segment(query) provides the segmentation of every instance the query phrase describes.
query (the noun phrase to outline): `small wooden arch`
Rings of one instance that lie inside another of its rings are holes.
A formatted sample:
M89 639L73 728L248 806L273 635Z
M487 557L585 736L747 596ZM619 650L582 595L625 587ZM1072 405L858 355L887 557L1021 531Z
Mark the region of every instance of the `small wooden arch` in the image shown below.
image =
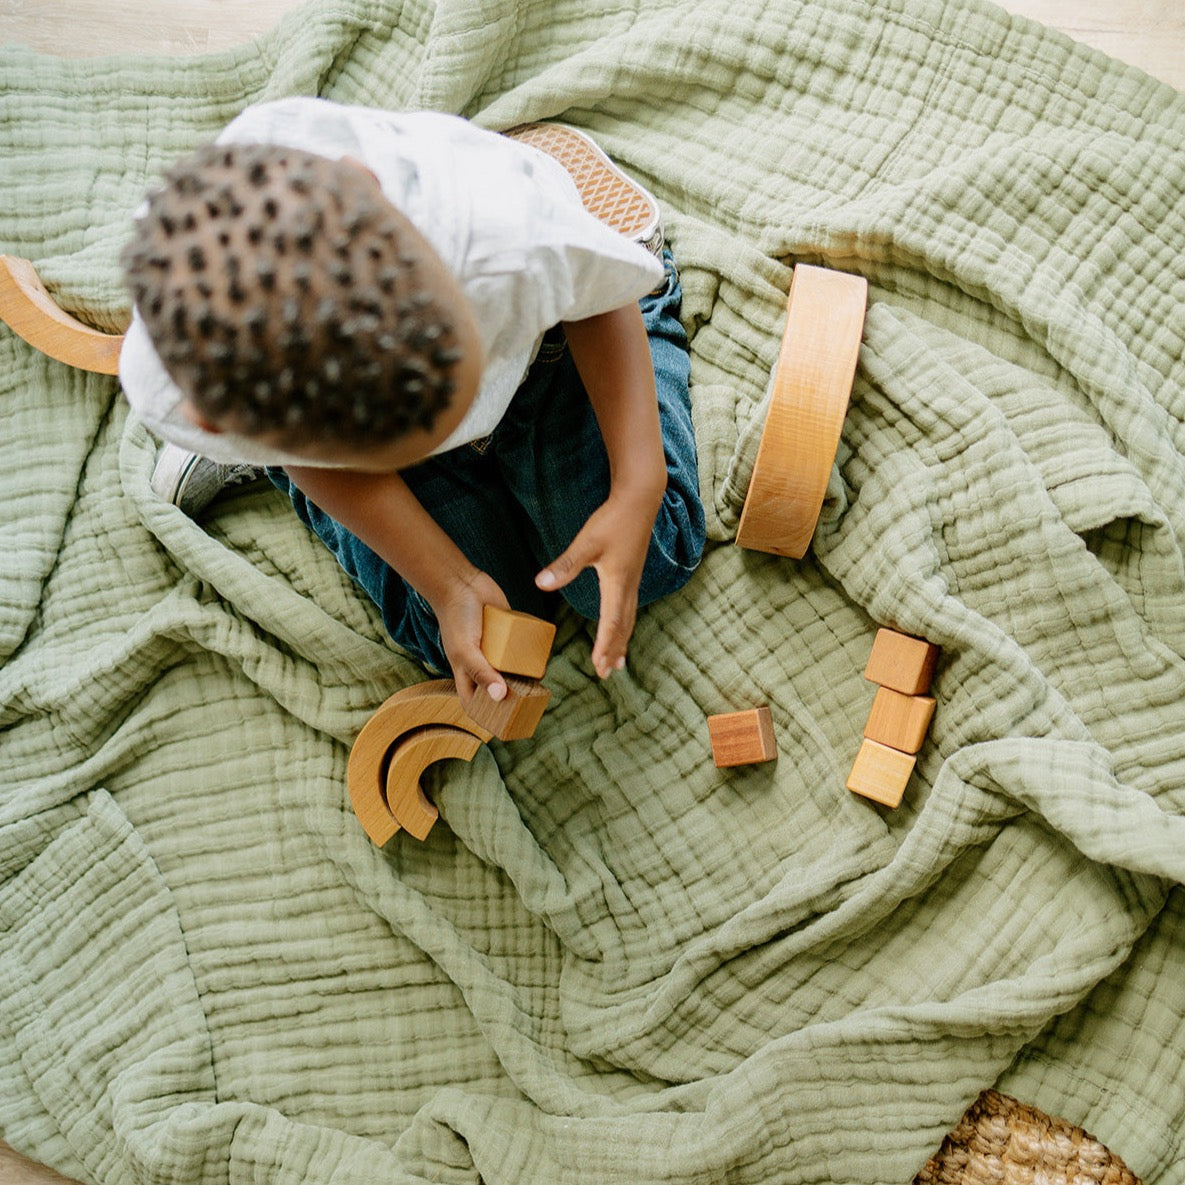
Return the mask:
M124 334L110 334L93 329L64 311L44 287L31 261L16 256L0 254L0 317L15 333L41 352L68 365L89 371L113 375L118 373L118 361L124 338Z

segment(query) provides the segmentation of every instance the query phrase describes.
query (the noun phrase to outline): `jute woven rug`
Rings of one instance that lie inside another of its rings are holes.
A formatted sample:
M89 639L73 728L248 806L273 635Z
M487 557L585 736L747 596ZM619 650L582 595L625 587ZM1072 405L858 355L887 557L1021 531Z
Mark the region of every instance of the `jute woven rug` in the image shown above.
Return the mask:
M1081 1128L990 1089L984 1091L944 1141L940 1149L915 1178L915 1185L1128 1185L1140 1185L1139 1179L1107 1148Z

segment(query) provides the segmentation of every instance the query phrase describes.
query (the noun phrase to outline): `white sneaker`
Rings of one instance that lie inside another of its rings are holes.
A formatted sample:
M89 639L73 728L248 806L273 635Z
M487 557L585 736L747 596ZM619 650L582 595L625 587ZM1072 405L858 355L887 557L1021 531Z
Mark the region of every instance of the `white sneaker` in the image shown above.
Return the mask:
M619 233L640 243L657 256L662 257L664 235L658 203L651 193L622 171L587 134L569 126L544 122L517 126L504 134L550 155L566 168L575 183L587 210Z
M265 476L264 469L244 464L222 464L167 442L158 457L150 483L152 489L160 498L177 506L190 517L195 517L227 487L257 480Z

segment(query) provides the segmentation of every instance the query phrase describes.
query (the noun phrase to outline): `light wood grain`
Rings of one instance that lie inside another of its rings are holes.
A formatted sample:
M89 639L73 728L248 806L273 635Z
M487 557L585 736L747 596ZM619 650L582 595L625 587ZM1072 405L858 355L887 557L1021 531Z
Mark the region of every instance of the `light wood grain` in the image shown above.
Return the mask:
M1008 12L1035 20L1122 61L1135 65L1179 90L1185 91L1185 5L1179 0L996 0Z
M390 752L386 777L386 797L391 814L401 827L418 840L424 841L439 816L437 808L426 796L421 785L421 778L429 765L444 759L472 760L481 743L473 733L455 727L434 725L416 730L404 737Z
M68 365L95 372L114 375L118 372L118 361L124 335L106 334L84 324L60 308L42 284L31 261L11 255L0 254L0 319L28 343L50 356Z
M906 696L920 696L929 690L939 655L939 648L928 641L907 635L882 627L877 632L864 673L864 678L883 687L888 687Z
M930 696L908 696L881 685L877 691L864 732L865 737L905 753L916 754L921 748L936 708L936 700Z
M483 621L481 648L485 657L495 669L505 674L512 674L540 680L545 673L556 631L555 624L529 614L486 604L483 608Z
M243 44L273 28L285 14L300 6L300 0L0 0L0 44L29 46L37 51L67 57L93 57L127 53L185 55L211 52Z
M890 808L895 808L900 804L916 763L916 758L865 738L862 744L846 784L847 788L857 794Z
M270 30L285 14L300 6L301 0L0 0L0 45L24 44L43 52L73 57L90 57L121 53L191 54L217 50L245 42ZM1037 21L1142 69L1185 92L1185 5L1179 0L999 0L1005 10Z
M483 687L477 687L469 702L468 711L470 720L500 739L507 741L527 739L533 735L550 700L550 691L536 680L504 673L504 681L507 689L505 697L498 701L491 699Z
M868 285L865 277L798 263L791 281L784 331L765 420L752 475L737 530L736 543L742 547L797 559L805 555L819 518L849 402L864 323Z
M708 716L707 722L714 763L719 769L762 763L775 760L778 755L771 710L767 705L754 709Z

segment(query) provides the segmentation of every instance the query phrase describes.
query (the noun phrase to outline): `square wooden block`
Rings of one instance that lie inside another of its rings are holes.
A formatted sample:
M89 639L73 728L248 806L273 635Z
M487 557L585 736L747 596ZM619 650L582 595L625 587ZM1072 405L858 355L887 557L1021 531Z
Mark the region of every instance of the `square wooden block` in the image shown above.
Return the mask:
M483 608L482 652L493 667L502 673L519 675L534 679L543 678L556 632L555 624L529 614L485 604Z
M771 712L767 705L754 709L708 716L707 721L714 762L717 767L724 768L770 761L778 757Z
M536 680L507 675L505 681L508 689L506 698L501 701L492 700L482 687L476 690L466 711L471 719L502 740L516 740L528 738L535 732L550 698L550 692Z
M905 753L916 754L922 746L936 707L935 698L928 696L907 696L881 685L877 691L864 732L865 737Z
M877 633L864 674L865 678L879 685L888 687L905 695L920 695L929 690L939 655L939 647L922 639L881 628Z
M865 739L862 744L846 784L848 789L860 795L889 807L899 806L917 759L912 755L903 753L874 741Z

